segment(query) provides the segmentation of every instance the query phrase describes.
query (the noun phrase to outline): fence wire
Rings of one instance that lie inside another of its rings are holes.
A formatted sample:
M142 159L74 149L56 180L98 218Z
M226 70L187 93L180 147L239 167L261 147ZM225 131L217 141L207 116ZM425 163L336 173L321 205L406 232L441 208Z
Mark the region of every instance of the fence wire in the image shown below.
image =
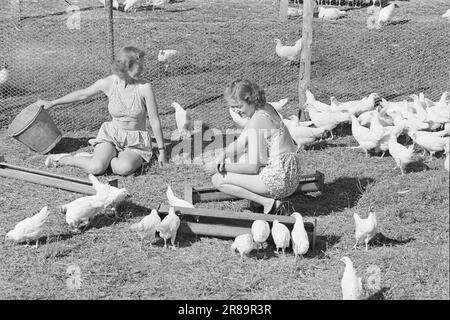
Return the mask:
M126 45L132 45L146 51L146 66L143 77L151 82L154 88L164 131L176 128L171 102L177 102L185 108L190 108L194 119L204 121L209 127L222 128L234 126L221 95L225 85L237 77L255 80L266 89L268 101L290 98L282 113L286 116L298 113L298 63L288 64L275 53L275 37L285 45L292 45L302 36L302 16L293 16L284 21L280 19L278 0L181 0L168 2L163 8L153 8L150 1L141 1L141 5L129 12L114 10L113 18L114 31L113 38L115 51ZM367 20L371 15L372 1L320 1L321 5L347 10L347 17L334 21L318 19L316 7L313 25L311 90L318 100L328 103L331 95L342 101L361 98L373 92L389 100L401 100L414 93L422 92L432 100L438 99L443 91L449 90L450 23L440 16L446 11L445 0L400 1L390 24L379 29L367 29ZM9 4L0 8L0 68L4 65L8 70L8 79L0 85L0 128L6 128L23 108L39 99L55 99L77 89L83 88L110 74L110 54L111 38L108 27L107 13L99 0L10 0ZM62 131L97 130L102 122L109 119L106 95L98 96L72 105L58 106L51 110L52 117ZM167 65L157 60L158 50L173 49L180 53ZM290 7L302 8L302 3L289 2Z

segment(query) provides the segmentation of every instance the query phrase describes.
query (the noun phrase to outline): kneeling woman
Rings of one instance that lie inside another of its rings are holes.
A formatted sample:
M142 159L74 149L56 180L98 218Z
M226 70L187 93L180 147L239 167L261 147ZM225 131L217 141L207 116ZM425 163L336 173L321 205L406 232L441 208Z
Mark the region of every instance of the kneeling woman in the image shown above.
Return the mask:
M287 197L294 193L300 181L300 161L296 152L297 147L288 130L274 108L266 102L265 93L258 85L247 80L235 80L225 89L224 96L229 106L247 115L249 120L237 140L221 151L214 162L207 164L207 169L217 171L212 177L212 183L218 190L236 197L247 199L260 204L264 207L264 213L275 213L281 204L280 199ZM246 149L248 157L246 163L225 163L225 158L233 158L236 153L241 155ZM262 165L260 157L262 148L266 149L268 153L267 165Z

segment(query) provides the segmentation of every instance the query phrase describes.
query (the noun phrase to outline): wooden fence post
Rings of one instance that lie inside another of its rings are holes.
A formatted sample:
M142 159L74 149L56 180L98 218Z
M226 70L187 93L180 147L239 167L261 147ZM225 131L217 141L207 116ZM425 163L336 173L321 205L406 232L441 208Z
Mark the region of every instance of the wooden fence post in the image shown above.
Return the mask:
M279 15L281 20L287 20L288 16L288 0L280 0L279 5Z
M113 3L112 5L113 0L106 0L105 2L105 6L106 16L109 34L110 48L110 62L113 63L114 61L114 38L113 17Z
M306 101L306 90L309 89L310 84L311 70L311 55L312 33L313 12L314 12L315 0L303 0L303 17L302 40L302 47L300 63L298 92L299 94L299 114L298 116L301 121L305 121L310 120L308 113L304 110Z

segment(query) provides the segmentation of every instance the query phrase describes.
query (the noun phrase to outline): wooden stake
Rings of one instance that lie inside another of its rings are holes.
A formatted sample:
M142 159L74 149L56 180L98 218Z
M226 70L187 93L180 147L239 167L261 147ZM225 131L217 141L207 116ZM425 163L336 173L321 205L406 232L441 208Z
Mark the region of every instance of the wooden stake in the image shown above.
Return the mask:
M113 0L106 0L105 3L105 8L107 19L107 24L109 33L110 49L110 62L113 63L115 54L114 51L114 38L113 17Z
M310 84L311 70L311 55L312 33L313 12L314 12L315 0L303 0L303 18L302 41L302 47L300 63L299 78L298 93L299 91L299 117L300 121L309 121L310 119L308 114L305 109L306 97L306 90L309 89Z

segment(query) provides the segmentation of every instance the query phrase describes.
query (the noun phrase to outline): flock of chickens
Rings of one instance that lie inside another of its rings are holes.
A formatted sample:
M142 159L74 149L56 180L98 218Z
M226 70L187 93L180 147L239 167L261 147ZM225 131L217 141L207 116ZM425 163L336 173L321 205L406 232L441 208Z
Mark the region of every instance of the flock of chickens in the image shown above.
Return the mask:
M296 219L291 233L285 225L274 219L271 229L268 222L263 220L255 220L251 227L251 233L238 235L230 247L233 252L237 250L242 258L255 249L266 248L268 237L271 235L278 254L281 248L283 255L292 242L292 249L295 257L305 255L309 248L309 242L308 235L304 227L303 218L300 213L295 212L290 215ZM93 218L109 209L114 211L119 204L130 196L126 188L120 189L98 181L96 177L90 174L89 178L95 191L95 195L81 197L60 207L60 212L64 214L66 222L76 233L89 225ZM130 229L136 232L141 240L141 244L146 240L151 243L155 240L157 231L164 242L164 247L167 248L167 241L170 240L173 249L176 249L175 241L181 220L175 212L174 207L184 207L195 208L192 204L175 196L169 185L166 194L170 205L168 214L161 220L157 210L153 209L150 214L146 216L139 222L131 225ZM369 292L379 291L380 275L380 269L376 266L369 267L368 277L358 277L351 261L347 256L341 259L346 265L341 283L343 296L344 299L361 299ZM45 230L45 223L50 213L46 205L36 214L17 223L13 229L6 234L5 240L11 240L17 243L36 241L36 247L38 247L40 238L44 236ZM366 219L362 219L357 213L354 214L356 247L359 241L363 240L368 251L368 243L377 233L377 222L375 213L371 207L369 215ZM373 285L375 279L379 286Z

